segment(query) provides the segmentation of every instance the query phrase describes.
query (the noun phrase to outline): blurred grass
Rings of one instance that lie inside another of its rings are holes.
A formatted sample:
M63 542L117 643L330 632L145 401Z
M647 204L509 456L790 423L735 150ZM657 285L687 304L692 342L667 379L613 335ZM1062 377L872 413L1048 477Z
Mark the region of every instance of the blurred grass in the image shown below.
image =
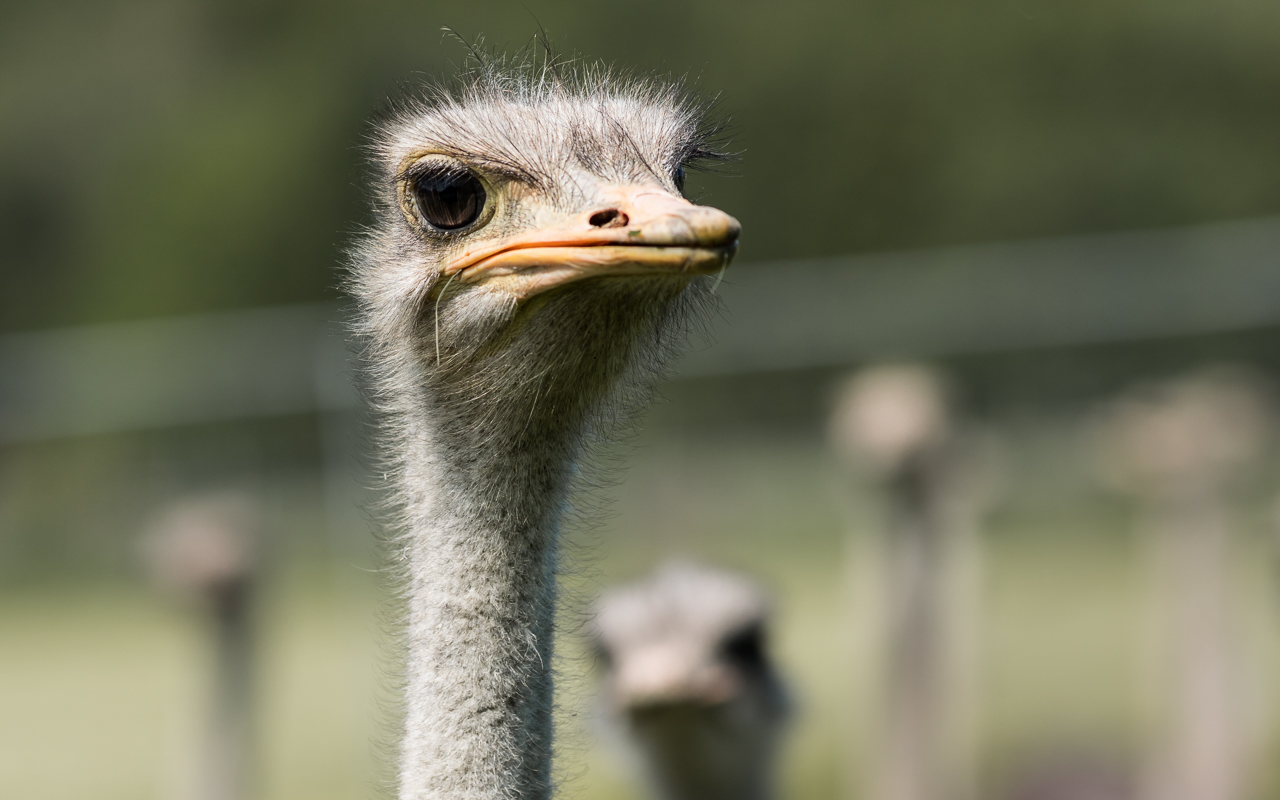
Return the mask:
M6 595L0 608L0 709L0 786L9 797L99 797L109 800L155 796L170 758L177 755L175 733L197 713L200 666L196 633L137 591L50 586L42 590Z
M865 526L865 516L842 517L841 486L816 443L766 437L726 440L652 436L640 441L628 479L616 489L618 515L598 532L576 536L570 552L561 664L561 762L567 798L626 800L637 797L623 763L613 755L591 709L592 677L574 632L583 606L599 584L636 577L673 552L746 569L765 580L777 597L776 645L782 668L792 683L799 710L787 756L784 797L833 798L862 783L858 769L869 757L865 720L875 701L858 682L868 653L857 649L853 624L860 613L850 525ZM136 585L43 583L8 590L0 602L0 797L173 798L199 738L206 684L204 643L189 617ZM981 744L984 781L996 786L1027 760L1062 747L1134 754L1151 734L1152 629L1144 551L1114 507L1078 503L1075 515L1040 515L1027 508L998 514L986 538L981 639ZM279 565L263 594L260 624L260 797L266 800L373 797L379 777L380 697L386 699L382 586L378 577L343 559ZM1242 535L1232 576L1258 673L1254 724L1265 733L1277 709L1270 678L1280 664L1280 620L1276 619L1270 541ZM1261 775L1274 788L1273 768Z

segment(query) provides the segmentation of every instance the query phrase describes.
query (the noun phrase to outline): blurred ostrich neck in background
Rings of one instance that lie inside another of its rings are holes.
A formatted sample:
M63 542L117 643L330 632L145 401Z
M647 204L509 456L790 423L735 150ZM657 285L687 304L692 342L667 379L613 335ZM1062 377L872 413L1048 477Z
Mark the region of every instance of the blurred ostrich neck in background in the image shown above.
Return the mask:
M384 421L383 445L401 508L409 617L405 729L401 755L400 793L403 800L545 798L551 794L552 692L551 671L557 535L584 443L636 406L682 332L679 324L708 297L708 276L725 267L737 246L738 225L731 217L680 198L685 164L712 156L698 109L668 85L615 81L602 71L577 76L518 67L505 71L485 67L455 95L440 93L386 125L376 149L383 171L376 226L355 254L354 279Z
M1165 740L1147 778L1146 797L1177 800L1236 800L1246 792L1243 780L1247 744L1239 687L1243 678L1233 660L1236 653L1229 599L1229 567L1231 544L1230 501L1233 486L1260 458L1270 427L1269 413L1253 375L1223 369L1136 391L1115 405L1105 423L1105 466L1112 484L1136 497L1154 558L1170 642L1160 661L1169 665L1171 716L1164 728Z
M248 496L231 492L187 497L169 506L153 523L143 543L152 578L162 588L208 613L214 660L209 726L199 757L198 773L191 778L190 796L196 800L238 800L250 796L251 754L253 750L252 698L253 680L252 598L258 565L257 543L262 522L260 509Z
M860 475L878 489L884 505L887 556L885 640L883 750L871 794L890 800L959 800L972 794L973 751L971 677L978 549L974 523L986 491L971 452L964 454L953 429L946 388L941 378L927 367L906 365L869 368L853 377L845 387L832 417L832 440Z

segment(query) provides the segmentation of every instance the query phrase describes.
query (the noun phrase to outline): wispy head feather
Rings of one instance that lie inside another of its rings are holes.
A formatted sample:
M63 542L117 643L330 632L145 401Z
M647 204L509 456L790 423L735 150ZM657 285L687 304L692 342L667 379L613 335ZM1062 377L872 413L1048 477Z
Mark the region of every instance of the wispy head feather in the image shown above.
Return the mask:
M556 54L544 36L512 55L491 51L478 39L469 43L450 29L447 33L465 44L469 54L452 80L429 82L418 96L399 103L378 128L373 147L390 179L410 149L428 144L437 151L486 164L540 188L551 188L569 167L582 167L607 178L634 179L637 165L665 179L679 167L706 170L734 158L726 149L727 121L715 115L716 101L699 98L683 79L640 75Z

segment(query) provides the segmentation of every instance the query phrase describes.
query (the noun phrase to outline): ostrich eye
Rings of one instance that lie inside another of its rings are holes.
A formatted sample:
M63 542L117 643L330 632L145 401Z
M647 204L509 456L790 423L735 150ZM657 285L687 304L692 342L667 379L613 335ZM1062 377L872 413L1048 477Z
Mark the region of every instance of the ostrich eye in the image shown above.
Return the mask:
M765 664L764 643L764 631L762 625L754 624L738 631L727 638L721 645L721 653L730 660L744 666L751 667L761 667Z
M431 171L412 180L412 185L418 211L425 222L437 229L448 231L461 229L476 221L484 208L486 193L480 181L469 171Z
M685 184L685 169L682 164L676 168L676 169L673 175L674 182L678 190L683 193Z

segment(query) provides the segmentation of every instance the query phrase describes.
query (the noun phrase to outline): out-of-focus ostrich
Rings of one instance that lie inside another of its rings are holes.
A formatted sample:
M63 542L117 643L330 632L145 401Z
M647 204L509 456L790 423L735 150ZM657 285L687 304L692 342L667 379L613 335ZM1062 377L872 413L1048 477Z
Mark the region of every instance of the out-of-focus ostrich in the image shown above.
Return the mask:
M612 590L601 597L592 619L591 636L603 670L602 701L609 718L622 729L656 798L664 800L767 800L773 797L776 761L789 705L769 654L766 636L769 606L765 593L753 580L731 573L678 562L667 565L646 581Z
M1032 765L1016 777L1008 791L1001 795L1005 800L1134 800L1139 796L1132 773L1126 766L1111 759L1085 753L1060 753L1049 759Z
M1103 465L1110 483L1138 500L1143 526L1153 547L1161 587L1160 606L1173 646L1167 657L1170 717L1158 756L1150 769L1145 793L1150 800L1237 800L1244 794L1245 747L1237 653L1231 634L1232 620L1229 608L1230 496L1232 487L1258 462L1268 436L1271 417L1256 380L1246 373L1218 369L1135 391L1112 407L1100 427Z
M211 621L214 674L210 726L191 791L197 800L240 800L246 796L251 748L253 649L252 624L252 600L257 563L258 513L254 503L240 494L195 496L175 503L160 514L143 541L144 554L153 579L159 586L207 613Z
M728 264L738 245L739 224L717 209L692 204L681 195L685 169L716 157L704 108L664 81L622 78L603 69L549 64L545 67L481 65L457 87L402 106L377 132L374 223L353 254L352 278L372 381L371 396L383 413L379 429L386 476L399 507L399 561L403 565L407 656L399 785L401 800L531 800L552 794L552 664L558 533L576 485L585 448L640 406L694 314L709 303L713 277Z
M921 365L872 367L851 377L840 393L830 422L834 447L881 498L886 518L887 618L883 627L886 661L883 665L882 747L869 793L885 800L954 800L968 797L972 791L973 659L976 620L978 547L975 524L988 489L981 478L984 466L973 449L961 445L949 407L947 387L937 373Z

